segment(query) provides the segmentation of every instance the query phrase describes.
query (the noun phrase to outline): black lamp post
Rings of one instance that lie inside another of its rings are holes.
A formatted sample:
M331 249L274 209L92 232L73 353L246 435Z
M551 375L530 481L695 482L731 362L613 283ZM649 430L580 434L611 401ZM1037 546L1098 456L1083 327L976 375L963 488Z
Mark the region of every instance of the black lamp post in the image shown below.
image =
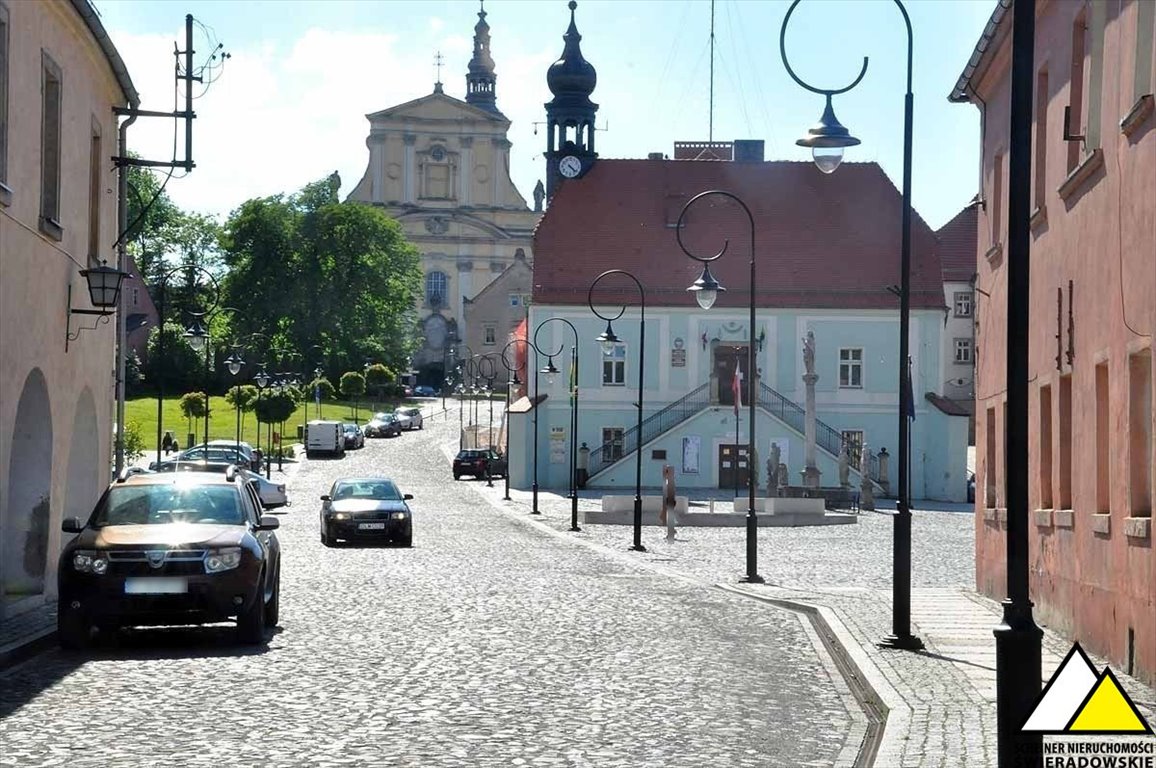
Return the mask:
M255 413L259 413L259 407L264 390L270 385L270 378L265 368L265 364L263 362L257 373L254 377L254 384L258 391L258 399L255 408ZM271 479L271 456L264 457L267 473L267 479ZM259 415L258 417L256 435L256 441L259 448L261 440ZM269 445L266 450L270 450Z
M574 343L571 349L571 377L570 440L569 496L571 503L571 531L577 532L581 530L578 525L577 462L578 396L578 353L579 337L575 326L566 319L559 317L551 317L541 323L535 331L534 340L537 346L538 336L544 326L552 322L560 322L569 327L574 337ZM561 353L563 347L560 343L557 351L549 354L547 366L541 371L547 376L547 384L552 387L559 371L554 365L554 356Z
M626 308L625 304L620 308L617 315L610 317L600 314L593 304L594 291L599 282L610 275L619 274L624 275L632 280L638 288L640 299L639 353L637 364L638 369L637 418L635 430L636 474L634 506L633 513L633 544L631 549L635 551L647 551L641 542L642 510L641 487L642 436L641 431L642 425L645 358L645 290L635 275L622 269L611 269L600 274L593 282L588 291L588 304L592 312L599 318L607 321L607 326L604 332L596 339L601 345L605 354L610 354L620 341L613 331L612 320L622 317Z
M236 381L234 389L236 418L235 437L235 442L237 454L240 455L241 429L241 411L240 382L236 378L240 373L244 365L244 361L241 355L239 348L234 345L234 351L225 361L229 373L233 376Z
M893 614L892 633L879 644L885 647L910 650L923 649L923 642L910 632L911 588L911 524L909 476L909 419L913 412L909 363L911 216L912 209L911 198L913 101L912 86L913 56L913 36L909 16L902 2L894 0L903 18L907 32L907 68L904 125L904 150L901 229L901 282L900 289L898 449L896 458L898 469L898 498L893 533ZM785 33L792 13L801 0L794 0L786 13L780 32L780 51L785 68L793 80L805 89L826 97L826 106L818 124L809 130L808 135L795 142L800 146L811 147L819 171L833 173L841 162L843 149L861 144L834 116L831 97L851 90L864 78L869 58L864 57L862 69L853 82L841 89L820 89L807 84L790 68L785 49Z
M493 383L496 377L495 363L490 355L483 355L479 360L479 371L482 378L487 382L484 389L489 405L487 433L487 469L486 473L487 487L493 487L492 476L489 466L489 454L493 449L492 425L493 421L493 401L492 397Z
M211 325L213 317L226 314L233 314L239 311L236 307L226 307L218 309L212 309L197 319L184 335L192 348L196 351L205 350L205 367L204 390L205 399L204 436L203 444L207 450L209 441L210 401L212 339L211 334Z
M166 296L167 282L171 276L183 271L188 274L190 283L195 284L198 274L206 278L211 301L207 302L205 311L188 313L197 321L204 316L216 306L219 300L219 285L212 273L202 267L182 265L166 272L161 278L158 288L158 328L157 357L163 366L164 355ZM157 379L157 417L156 448L158 465L162 459L164 397L164 377L162 373Z
M499 358L508 373L504 422L505 445L504 452L507 462L507 468L504 474L504 501L510 501L509 484L509 432L510 428L509 413L513 388L521 384L517 374L517 364L516 359L513 365L508 361L506 354L511 347L519 343L528 344L527 340L518 338L507 343L500 354Z
M729 192L721 190L709 190L696 195L688 201L681 211L676 227L676 238L680 247L687 256L703 264L702 274L688 290L693 293L699 306L708 311L712 307L719 292L727 290L709 273L709 262L719 259L726 251L730 240L725 240L722 249L712 256L702 257L695 255L688 250L682 240L683 222L688 210L698 201L704 198L717 195L730 199L739 205L746 215L750 227L749 288L749 335L747 368L748 390L748 509L746 519L746 574L740 581L750 583L763 583L764 579L757 572L757 532L758 524L755 506L756 484L754 465L756 453L756 389L755 384L757 371L755 342L756 315L755 300L756 280L755 229L752 215L749 208L741 198ZM739 369L736 362L736 376ZM736 419L738 405L736 401Z

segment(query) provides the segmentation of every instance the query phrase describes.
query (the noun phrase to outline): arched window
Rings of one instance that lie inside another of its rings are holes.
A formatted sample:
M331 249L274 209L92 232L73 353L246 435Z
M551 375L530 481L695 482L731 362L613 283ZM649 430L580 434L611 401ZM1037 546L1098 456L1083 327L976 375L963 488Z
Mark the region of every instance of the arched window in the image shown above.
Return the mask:
M438 271L427 273L425 291L427 304L432 307L437 307L444 306L447 301L448 279L445 273Z

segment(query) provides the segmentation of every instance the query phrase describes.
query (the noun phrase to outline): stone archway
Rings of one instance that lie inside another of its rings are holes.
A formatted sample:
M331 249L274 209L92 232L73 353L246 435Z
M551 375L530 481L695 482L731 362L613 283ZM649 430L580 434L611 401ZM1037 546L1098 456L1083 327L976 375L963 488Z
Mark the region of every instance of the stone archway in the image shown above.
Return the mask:
M0 616L4 615L9 607L19 600L44 594L46 566L49 554L51 472L53 460L53 429L49 396L44 376L39 369L33 369L27 377L18 403L11 442L9 465L6 480L9 489L7 509L0 511Z
M78 399L72 426L62 518L76 517L86 520L104 486L101 480L100 451L95 403L90 389L86 386ZM59 530L50 533L51 552L59 552ZM55 563L54 558L49 558L46 571L50 577L54 575Z

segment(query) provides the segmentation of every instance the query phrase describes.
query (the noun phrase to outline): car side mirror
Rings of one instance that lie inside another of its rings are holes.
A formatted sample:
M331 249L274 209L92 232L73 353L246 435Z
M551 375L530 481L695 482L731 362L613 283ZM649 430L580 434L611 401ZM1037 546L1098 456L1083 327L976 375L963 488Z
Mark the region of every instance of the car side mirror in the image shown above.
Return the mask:
M331 501L331 496L328 494L324 494L320 496L320 500L324 502L328 502Z
M62 531L68 533L79 533L83 531L84 527L84 523L80 518L74 517L64 518L62 522Z
M403 500L411 500L415 497L411 494L407 493L403 495Z
M259 523L257 527L258 530L269 531L278 529L280 525L280 521L277 517L269 515L262 515Z

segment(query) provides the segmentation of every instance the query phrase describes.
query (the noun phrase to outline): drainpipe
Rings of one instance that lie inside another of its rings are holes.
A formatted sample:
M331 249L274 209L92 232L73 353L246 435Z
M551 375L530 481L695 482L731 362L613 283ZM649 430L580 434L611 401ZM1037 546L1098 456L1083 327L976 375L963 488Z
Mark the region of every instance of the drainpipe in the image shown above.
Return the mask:
M124 468L125 463L124 446L125 422L126 323L125 308L125 291L121 290L119 298L119 305L116 318L116 361L115 386L117 431L115 445L115 471L118 476ZM119 167L117 200L118 215L117 268L122 271L126 271L126 248L128 220L127 202L128 170L129 166L125 164ZM118 155L122 158L128 158L127 139L127 131L137 118L135 114L130 116L119 126L119 140Z

